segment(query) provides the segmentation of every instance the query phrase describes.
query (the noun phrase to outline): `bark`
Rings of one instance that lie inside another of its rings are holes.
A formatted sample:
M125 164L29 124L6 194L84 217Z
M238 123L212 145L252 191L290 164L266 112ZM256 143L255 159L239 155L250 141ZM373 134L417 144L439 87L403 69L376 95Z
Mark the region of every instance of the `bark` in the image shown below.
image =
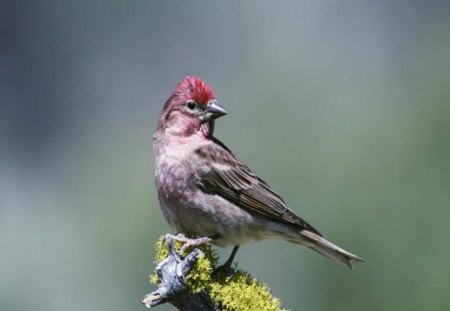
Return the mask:
M207 292L202 292L199 294L193 294L185 283L185 277L194 266L198 258L202 253L201 249L196 248L187 256L183 260L179 257L175 250L173 239L166 237L166 241L169 251L169 256L158 265L156 269L159 279L158 289L146 295L142 303L148 308L167 302L173 305L181 311L219 311L222 309L217 307L209 296Z

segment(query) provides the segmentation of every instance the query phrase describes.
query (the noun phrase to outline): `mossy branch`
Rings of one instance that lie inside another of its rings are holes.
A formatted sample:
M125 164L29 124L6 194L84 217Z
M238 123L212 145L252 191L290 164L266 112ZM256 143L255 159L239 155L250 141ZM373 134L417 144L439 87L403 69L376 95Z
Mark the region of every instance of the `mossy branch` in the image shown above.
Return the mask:
M156 244L156 273L151 276L151 282L158 285L158 289L145 296L143 304L148 308L167 302L173 305L182 311L200 310L211 311L242 311L246 310L271 311L283 311L279 300L271 295L268 286L251 277L247 272L237 269L231 273L218 266L218 256L209 244L188 248L180 254L182 243L174 240L172 234L160 238Z

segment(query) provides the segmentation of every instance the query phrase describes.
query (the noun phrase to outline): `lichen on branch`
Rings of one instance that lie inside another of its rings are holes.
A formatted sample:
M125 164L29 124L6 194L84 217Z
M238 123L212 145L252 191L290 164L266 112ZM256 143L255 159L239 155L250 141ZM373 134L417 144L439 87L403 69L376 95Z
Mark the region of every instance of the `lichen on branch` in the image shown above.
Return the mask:
M278 298L273 297L268 286L254 278L248 273L240 269L236 269L231 272L218 266L219 259L217 254L212 248L210 244L204 244L199 246L187 248L183 253L179 253L183 243L170 238L170 234L158 240L156 244L156 253L155 264L157 264L156 272L150 276L151 282L158 286L158 290L147 295L143 302L148 307L167 302L171 303L181 310L201 310L246 311L284 311ZM167 280L171 283L181 283L179 284L167 284ZM174 276L166 275L173 272ZM178 292L169 292L173 289Z

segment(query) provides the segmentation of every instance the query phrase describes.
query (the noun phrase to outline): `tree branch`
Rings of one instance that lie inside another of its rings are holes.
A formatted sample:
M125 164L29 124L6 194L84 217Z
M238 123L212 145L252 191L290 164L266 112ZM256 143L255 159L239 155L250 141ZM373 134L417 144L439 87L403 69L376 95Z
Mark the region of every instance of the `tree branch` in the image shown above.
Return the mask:
M198 294L193 294L190 289L185 283L186 276L191 270L198 259L204 253L196 247L183 261L178 255L175 250L173 239L168 235L166 241L168 248L169 256L158 265L156 270L159 280L159 284L158 289L144 297L143 304L148 308L167 302L171 303L181 311L193 311L197 310L204 311L210 311L221 310L214 307L214 303L204 291Z
M271 311L282 311L279 300L271 295L269 288L252 277L247 273L239 269L231 271L217 266L218 258L210 245L200 245L195 248L187 247L188 254L183 257L183 253L179 254L180 249L185 249L177 236L168 234L157 242L156 275L152 275L152 281L159 286L156 290L146 295L142 303L148 308L168 302L181 311L242 311L246 310ZM183 237L183 242L187 244L196 240L190 240Z

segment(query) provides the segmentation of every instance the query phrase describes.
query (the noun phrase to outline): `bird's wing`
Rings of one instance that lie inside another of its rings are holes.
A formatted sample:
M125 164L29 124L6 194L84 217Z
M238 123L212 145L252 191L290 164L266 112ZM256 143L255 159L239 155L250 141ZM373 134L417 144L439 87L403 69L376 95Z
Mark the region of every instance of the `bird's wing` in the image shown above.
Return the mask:
M204 163L199 171L199 187L204 191L208 193L213 193L222 197L236 205L254 214L259 214L278 221L298 226L300 230L308 230L320 235L320 233L305 221L288 208L282 198L277 194L262 180L258 177L223 144L214 138L214 144L206 145L199 148L196 151L197 160Z

